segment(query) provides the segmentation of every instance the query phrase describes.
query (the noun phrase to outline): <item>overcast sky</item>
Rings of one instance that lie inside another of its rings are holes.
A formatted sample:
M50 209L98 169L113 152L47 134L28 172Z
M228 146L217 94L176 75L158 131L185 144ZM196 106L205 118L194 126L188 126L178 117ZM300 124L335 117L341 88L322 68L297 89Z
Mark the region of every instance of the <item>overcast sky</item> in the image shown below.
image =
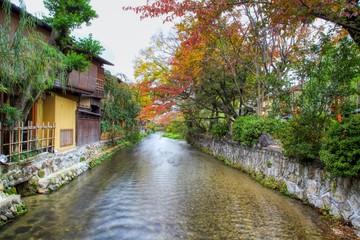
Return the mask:
M147 19L140 21L140 17L133 12L121 10L123 6L136 6L144 4L147 0L91 0L91 4L99 16L98 18L93 20L90 27L83 26L83 28L74 32L74 36L84 37L91 33L93 34L93 38L101 42L106 50L101 56L115 65L114 67L104 66L114 74L119 73L123 73L127 75L129 79L133 80L133 70L134 60L139 51L149 45L151 37L157 32L161 30L166 32L170 29L171 24L164 25L162 19ZM27 11L39 17L42 14L46 14L47 10L44 8L42 0L23 0L26 5ZM17 1L13 1L15 4Z

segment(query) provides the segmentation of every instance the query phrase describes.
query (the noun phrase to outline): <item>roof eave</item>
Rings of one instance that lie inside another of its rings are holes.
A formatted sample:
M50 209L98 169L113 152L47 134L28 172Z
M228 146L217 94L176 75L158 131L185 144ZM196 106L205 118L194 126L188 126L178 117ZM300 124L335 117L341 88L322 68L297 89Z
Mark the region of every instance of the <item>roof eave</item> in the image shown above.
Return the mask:
M20 15L22 12L26 15L31 17L32 18L36 20L36 25L45 29L49 31L51 31L53 30L52 26L40 19L34 16L28 12L24 9L18 6L13 3L11 3L11 12L13 12ZM1 6L4 1L5 0L0 0Z

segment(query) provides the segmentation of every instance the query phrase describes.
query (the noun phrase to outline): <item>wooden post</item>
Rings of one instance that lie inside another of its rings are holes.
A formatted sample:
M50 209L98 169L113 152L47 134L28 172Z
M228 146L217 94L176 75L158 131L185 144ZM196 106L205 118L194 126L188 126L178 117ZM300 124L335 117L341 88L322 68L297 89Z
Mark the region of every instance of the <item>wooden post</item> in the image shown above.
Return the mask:
M46 147L44 148L48 147L44 144L45 132L45 124L43 121L43 124L41 126L41 147L43 148Z
M19 121L18 126L18 155L20 156L21 151L21 147L22 137L21 131L20 129L23 123L20 123Z
M9 127L9 161L11 161L12 149L12 137L13 133L11 129Z
M46 139L46 147L50 146L49 145L49 121L47 124Z
M27 139L26 143L27 149L25 150L29 151L30 149L30 142L31 136L30 129L31 121L28 121L27 137ZM22 134L21 134L22 136L24 135Z
M38 149L42 147L39 145L38 134L38 128L39 124L40 123L36 122L35 127L35 149L38 150L40 150Z
M54 152L55 144L55 136L56 130L55 132L56 128L56 125L54 121L52 131L52 141L51 148L51 152Z
M2 124L4 120L4 114L2 114L4 113L0 114L0 153L3 154L4 152L3 145L3 143L4 139L3 141L4 134L2 126ZM0 104L3 108L4 102L4 94L2 91L0 94Z
M3 132L2 125L2 121L0 121L0 154L3 154L4 150L3 149Z

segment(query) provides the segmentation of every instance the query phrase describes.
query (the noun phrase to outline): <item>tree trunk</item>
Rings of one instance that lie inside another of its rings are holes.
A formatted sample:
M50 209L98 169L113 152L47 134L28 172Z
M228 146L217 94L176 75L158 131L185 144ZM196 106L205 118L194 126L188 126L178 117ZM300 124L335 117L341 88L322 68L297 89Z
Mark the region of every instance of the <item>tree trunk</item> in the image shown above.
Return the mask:
M23 115L22 117L23 121L27 121L25 120L27 119L31 109L32 108L35 101L41 96L42 92L38 91L35 92L29 85L28 92L31 96L30 98L29 95L25 94L21 94L18 96L16 96L12 97L10 101L12 106L16 108L20 111L21 111Z
M347 30L352 38L356 44L360 47L360 32L353 30L347 29Z

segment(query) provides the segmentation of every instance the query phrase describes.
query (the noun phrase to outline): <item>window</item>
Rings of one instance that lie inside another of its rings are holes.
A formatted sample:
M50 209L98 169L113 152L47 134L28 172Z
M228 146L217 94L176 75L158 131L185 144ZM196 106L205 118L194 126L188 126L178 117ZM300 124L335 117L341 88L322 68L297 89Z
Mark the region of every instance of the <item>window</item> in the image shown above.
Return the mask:
M73 145L73 129L61 129L60 132L60 147L64 147Z

